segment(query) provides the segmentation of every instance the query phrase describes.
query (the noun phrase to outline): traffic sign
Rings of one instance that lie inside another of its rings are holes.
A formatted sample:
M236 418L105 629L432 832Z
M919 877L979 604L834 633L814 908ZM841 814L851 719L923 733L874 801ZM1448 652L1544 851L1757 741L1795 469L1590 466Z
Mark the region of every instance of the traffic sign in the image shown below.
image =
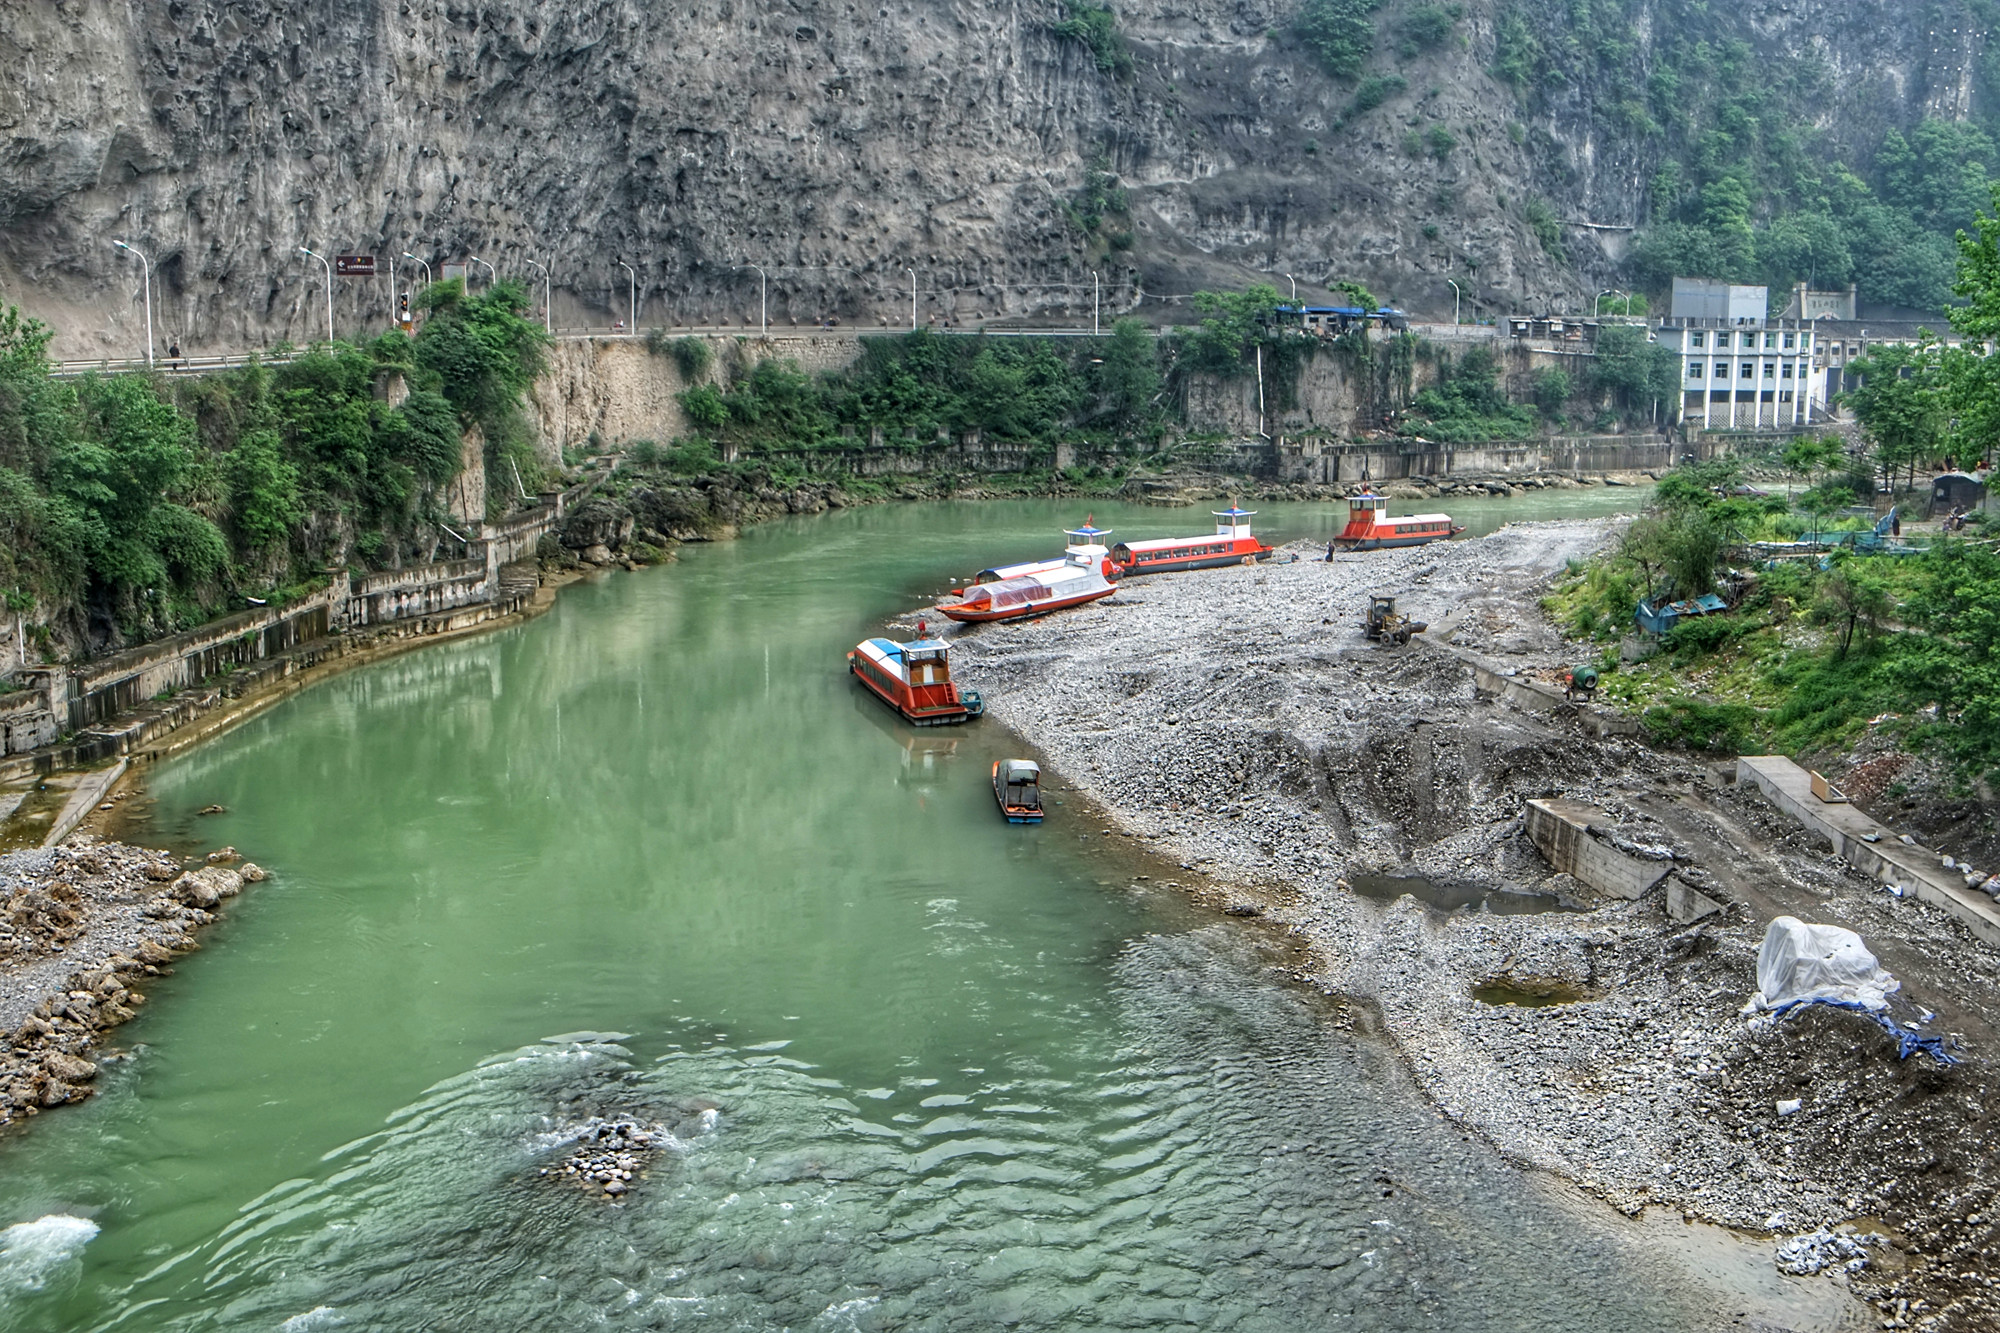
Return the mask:
M375 255L337 255L335 259L334 272L340 276L375 277L377 272Z

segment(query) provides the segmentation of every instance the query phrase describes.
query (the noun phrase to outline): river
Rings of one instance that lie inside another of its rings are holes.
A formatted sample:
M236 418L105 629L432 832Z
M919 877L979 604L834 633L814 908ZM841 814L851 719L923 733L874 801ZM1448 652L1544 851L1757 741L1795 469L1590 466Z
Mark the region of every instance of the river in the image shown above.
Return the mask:
M866 508L766 525L665 566L573 586L541 620L341 674L148 774L153 811L136 833L187 851L231 843L269 868L124 1030L92 1102L39 1118L0 1149L0 1327L26 1329L1032 1328L1683 1329L1741 1326L1740 1258L1632 1222L1472 1145L1424 1103L1358 1012L1288 981L1282 943L1262 928L1197 912L1162 882L1174 871L1115 850L1064 791L1040 829L1001 824L984 781L1010 739L993 723L919 735L858 694L841 653L957 572L1046 550L1075 505L1011 502ZM674 1137L633 1191L615 1205L540 1176L591 1117L624 1114L665 1126ZM1595 490L1449 507L1474 523L1633 506L1639 494ZM1097 505L1095 518L1138 536L1198 530L1203 514ZM1343 518L1322 506L1271 505L1262 522L1275 536L1323 539Z

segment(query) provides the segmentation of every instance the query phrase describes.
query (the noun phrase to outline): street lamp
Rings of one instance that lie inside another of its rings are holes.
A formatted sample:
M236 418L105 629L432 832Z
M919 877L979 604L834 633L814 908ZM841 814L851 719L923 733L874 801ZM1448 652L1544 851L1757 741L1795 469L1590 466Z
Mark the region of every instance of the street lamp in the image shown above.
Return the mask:
M524 259L523 262L543 272L545 287L545 297L544 301L545 315L545 332L552 333L552 315L550 274L546 266L539 262L531 259Z
M424 270L424 281L426 288L431 285L431 269L427 262L420 259L407 251L401 256L419 265Z
M636 271L628 264L623 261L617 261L620 266L628 272L629 287L630 323L628 327L628 334L636 334Z
M497 278L497 271L491 264L476 256L468 256L468 262L478 264L487 267L489 271L489 287Z
M1617 289L1606 289L1598 293L1593 305L1593 314L1595 318L1601 311L1601 300L1603 295L1612 294L1616 294Z
M1298 303L1298 297L1296 280L1294 276L1289 273L1283 274L1291 285L1292 304L1296 307Z
M1446 279L1447 283L1454 289L1454 326L1459 325L1460 321L1461 298L1462 294L1459 285L1454 280Z
M916 275L913 267L905 267L911 278L911 330L916 332L918 317L917 308L918 300Z
M1093 336L1099 336L1101 332L1099 316L1099 299L1101 284L1100 275L1093 269Z
M760 276L760 336L768 336L768 279L764 269L759 265L747 263L739 266L739 270L746 269L757 271Z
M331 280L332 272L330 263L321 255L302 244L299 248L299 253L310 257L321 263L324 271L327 325L327 342L332 343L334 339L333 325L332 287Z
M146 255L122 240L113 240L114 246L134 255L142 264L147 336L147 360L150 369L154 364L154 344L152 310L150 292L150 261Z

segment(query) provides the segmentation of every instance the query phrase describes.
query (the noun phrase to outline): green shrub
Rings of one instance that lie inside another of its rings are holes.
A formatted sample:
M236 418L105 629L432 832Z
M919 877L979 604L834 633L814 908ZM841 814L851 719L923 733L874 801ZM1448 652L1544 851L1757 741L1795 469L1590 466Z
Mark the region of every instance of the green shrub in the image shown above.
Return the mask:
M1293 29L1330 74L1338 78L1351 79L1358 76L1373 51L1376 33L1371 14L1379 7L1380 0L1305 0Z
M1546 201L1539 198L1532 198L1524 205L1523 216L1530 230L1547 254L1560 261L1566 260L1560 226L1552 209Z
M1402 76L1393 74L1371 76L1361 82L1345 114L1347 119L1354 119L1381 105L1390 98L1400 94L1406 90L1407 84Z
M1736 754L1757 747L1758 710L1748 705L1735 703L1712 703L1681 697L1644 710L1642 720L1655 743L1692 749Z
M1052 31L1058 38L1079 42L1088 49L1097 68L1106 73L1121 72L1130 67L1130 58L1117 31L1115 14L1108 5L1101 7L1087 5L1069 6L1067 17L1053 26Z
M1399 51L1406 58L1437 48L1450 37L1453 29L1465 12L1460 4L1445 6L1424 4L1409 11L1401 21Z

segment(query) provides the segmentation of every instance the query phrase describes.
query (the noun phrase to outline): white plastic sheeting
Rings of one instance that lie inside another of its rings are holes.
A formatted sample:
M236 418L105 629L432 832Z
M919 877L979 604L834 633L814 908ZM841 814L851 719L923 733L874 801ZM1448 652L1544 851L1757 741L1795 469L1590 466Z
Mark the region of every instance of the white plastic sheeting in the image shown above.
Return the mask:
M1856 1006L1875 1013L1887 1009L1888 998L1901 984L1881 966L1857 933L1837 926L1804 923L1786 915L1772 920L1758 955L1759 992L1753 995L1745 1011L1771 1010L1814 1001Z

